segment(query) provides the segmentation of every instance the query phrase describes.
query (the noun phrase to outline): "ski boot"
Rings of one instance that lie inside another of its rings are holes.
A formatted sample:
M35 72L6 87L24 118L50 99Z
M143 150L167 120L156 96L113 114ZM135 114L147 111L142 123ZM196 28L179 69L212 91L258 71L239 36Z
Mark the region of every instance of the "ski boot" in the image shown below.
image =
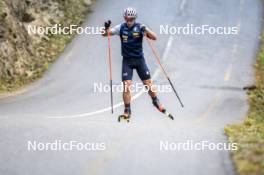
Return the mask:
M158 98L153 98L153 102L152 102L155 107L161 112L163 113L172 120L174 120L174 117L168 112L167 111L160 102Z

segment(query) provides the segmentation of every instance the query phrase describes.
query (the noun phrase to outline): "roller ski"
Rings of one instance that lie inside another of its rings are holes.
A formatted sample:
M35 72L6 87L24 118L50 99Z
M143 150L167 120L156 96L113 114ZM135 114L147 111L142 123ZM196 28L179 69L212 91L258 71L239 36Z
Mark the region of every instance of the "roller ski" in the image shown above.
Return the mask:
M123 120L127 121L129 124L130 120L130 117L132 116L128 115L122 114L124 115L120 115L118 118L118 122L121 122Z
M152 99L153 101L152 102L155 107L161 112L163 113L172 120L174 120L174 117L168 112L167 111L160 102L157 97L153 97Z
M130 104L125 104L124 114L119 116L118 118L118 122L121 122L121 120L126 120L124 121L130 122L131 112Z
M161 112L163 113L172 120L174 120L174 118L170 113L165 110L167 109L163 109Z

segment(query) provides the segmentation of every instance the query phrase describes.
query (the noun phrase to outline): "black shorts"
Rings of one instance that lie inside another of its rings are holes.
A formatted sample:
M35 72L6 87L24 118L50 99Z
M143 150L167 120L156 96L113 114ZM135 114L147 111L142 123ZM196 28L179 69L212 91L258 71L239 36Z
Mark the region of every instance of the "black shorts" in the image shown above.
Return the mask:
M139 76L142 81L147 80L151 78L149 70L147 66L144 58L123 58L122 67L122 81L128 80L132 80L133 74L133 69L137 69L136 70Z

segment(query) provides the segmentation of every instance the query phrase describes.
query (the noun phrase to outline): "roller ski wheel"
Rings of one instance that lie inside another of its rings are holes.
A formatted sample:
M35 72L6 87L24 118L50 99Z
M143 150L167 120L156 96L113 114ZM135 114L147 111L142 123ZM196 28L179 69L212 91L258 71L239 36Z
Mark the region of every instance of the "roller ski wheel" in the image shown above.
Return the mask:
M130 117L132 116L128 115L129 116L122 114L124 115L120 115L118 118L118 122L121 122L121 120L124 120L128 122L126 123L130 122Z
M163 113L172 120L174 120L174 117L168 112L164 109L161 111Z
M174 117L168 112L167 111L162 105L159 101L160 100L155 100L157 101L153 102L153 104L159 111L163 113L172 120L174 120Z

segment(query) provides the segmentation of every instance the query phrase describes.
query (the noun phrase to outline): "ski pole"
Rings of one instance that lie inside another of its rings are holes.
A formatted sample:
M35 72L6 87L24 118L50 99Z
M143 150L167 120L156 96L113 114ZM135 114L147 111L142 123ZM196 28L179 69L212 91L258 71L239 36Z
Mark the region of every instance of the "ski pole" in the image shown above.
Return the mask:
M111 112L113 115L113 91L112 76L112 61L111 54L112 56L111 47L110 36L110 32L108 29L107 33L108 41L108 56L109 68L109 72L110 86L111 94L110 92L111 108Z
M146 35L147 41L158 63L162 70L162 71L166 77L170 84L174 92L182 107L184 107L184 106L175 88L174 87L174 86L171 81L162 64L156 50L147 36Z

